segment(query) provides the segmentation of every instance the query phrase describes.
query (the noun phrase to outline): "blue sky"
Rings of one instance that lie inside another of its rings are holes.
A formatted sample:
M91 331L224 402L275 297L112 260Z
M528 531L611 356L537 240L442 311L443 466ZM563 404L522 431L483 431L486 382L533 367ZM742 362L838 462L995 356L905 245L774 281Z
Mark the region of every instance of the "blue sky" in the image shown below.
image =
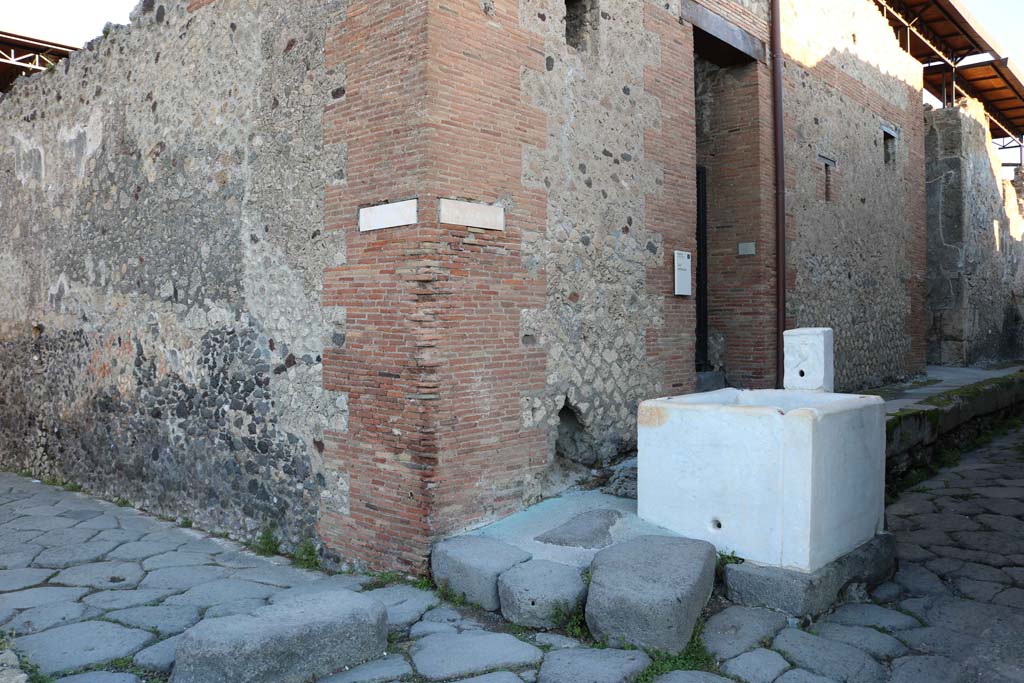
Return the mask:
M1024 0L965 0L966 7L1006 53L1019 69L1024 73Z

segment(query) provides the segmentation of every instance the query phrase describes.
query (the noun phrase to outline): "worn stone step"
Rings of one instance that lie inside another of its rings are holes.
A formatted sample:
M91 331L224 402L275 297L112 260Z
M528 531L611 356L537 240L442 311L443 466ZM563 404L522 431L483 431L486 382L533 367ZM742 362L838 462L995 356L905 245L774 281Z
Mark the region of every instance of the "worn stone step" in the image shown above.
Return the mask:
M305 683L382 656L387 646L387 614L383 604L362 594L339 590L333 592L301 597L265 607L251 615L235 615L206 620L185 632L178 641L172 683Z

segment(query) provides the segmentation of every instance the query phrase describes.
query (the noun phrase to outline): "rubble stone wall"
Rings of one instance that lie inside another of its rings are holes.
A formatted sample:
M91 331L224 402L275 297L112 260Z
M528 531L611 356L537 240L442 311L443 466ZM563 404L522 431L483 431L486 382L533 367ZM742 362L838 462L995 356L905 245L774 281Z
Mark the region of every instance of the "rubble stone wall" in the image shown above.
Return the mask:
M339 155L323 148L322 108L344 79L324 68L325 28L344 8L331 0L221 0L213 4L144 0L133 14L132 26L115 26L51 71L19 81L0 103L0 384L0 466L82 485L89 491L247 539L271 526L288 547L313 536L321 504L345 505L345 479L322 465L323 430L345 426L346 395L322 389L322 350L343 332L343 317L320 306L324 268L344 261L344 243L323 231L324 178L340 171Z
M1020 200L1020 184L1001 177L1002 161L995 150L981 103L965 99L958 107L927 111L925 118L926 134L928 218L928 359L930 363L959 366L1023 357L1024 353L1024 221Z

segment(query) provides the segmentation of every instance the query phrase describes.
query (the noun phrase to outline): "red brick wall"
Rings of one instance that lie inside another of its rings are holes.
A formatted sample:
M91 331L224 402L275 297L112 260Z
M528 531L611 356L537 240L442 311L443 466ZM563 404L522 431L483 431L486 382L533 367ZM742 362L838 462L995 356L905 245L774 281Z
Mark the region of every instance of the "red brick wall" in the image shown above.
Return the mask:
M506 205L506 231L490 231L443 225L437 231L438 258L444 265L444 283L429 307L443 345L438 351L439 400L434 404L439 454L432 482L434 502L430 520L432 534L445 534L491 519L499 518L522 507L529 483L548 463L548 436L544 428L523 429L521 422L521 396L544 388L546 354L540 347L521 344L520 311L544 306L545 286L543 275L531 278L523 266L522 252L523 239L546 228L546 193L522 186L523 145L544 146L546 127L544 114L524 102L520 91L522 69L544 69L543 43L521 29L517 1L496 2L491 16L482 11L479 0L433 1L430 17L430 104L429 139L432 173L428 184L432 195Z
M713 332L724 336L724 364L729 385L744 388L774 387L776 379L776 285L773 160L774 156L770 68L761 62L724 68L716 79L710 102L711 132L700 137L699 162L708 168L709 327ZM755 243L755 255L738 255L740 243Z
M695 192L696 132L694 125L693 34L690 25L679 26L678 16L645 3L645 27L659 37L661 49L661 63L655 68L647 68L644 85L649 94L660 99L662 115L661 128L646 131L645 148L652 161L662 165L664 176L662 191L647 198L647 225L662 234L664 242L664 261L647 271L647 289L662 296L665 324L647 331L647 346L650 357L659 363L663 372L663 390L667 396L692 392L695 386L695 298L674 296L674 250L684 250L696 255L696 196Z
M438 392L431 349L437 342L436 324L423 311L423 300L432 298L439 275L428 255L435 231L429 223L360 234L356 225L359 206L413 197L421 193L427 167L425 116L427 39L427 0L364 0L349 2L345 19L328 32L325 67L342 69L347 79L346 94L327 107L324 114L325 144L344 143L348 148L345 180L327 186L325 229L345 231L347 264L325 272L324 306L346 306L347 323L345 347L324 352L324 388L349 393L349 431L326 433L325 465L348 474L350 511L323 510L319 527L323 540L344 557L387 568L421 568L430 544L426 515L430 505L429 477L435 463L437 447L430 404ZM420 205L420 217L430 216L436 204L425 198Z

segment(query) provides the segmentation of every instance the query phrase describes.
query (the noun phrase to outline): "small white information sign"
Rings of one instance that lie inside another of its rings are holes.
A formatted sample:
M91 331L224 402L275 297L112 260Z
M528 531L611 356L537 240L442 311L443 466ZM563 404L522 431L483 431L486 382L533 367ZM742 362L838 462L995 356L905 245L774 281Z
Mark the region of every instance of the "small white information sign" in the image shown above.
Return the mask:
M359 212L359 231L363 232L415 224L418 220L418 199L401 201L362 208Z
M691 252L683 251L674 251L675 269L675 295L680 296L692 296L692 280L691 276L692 262Z

